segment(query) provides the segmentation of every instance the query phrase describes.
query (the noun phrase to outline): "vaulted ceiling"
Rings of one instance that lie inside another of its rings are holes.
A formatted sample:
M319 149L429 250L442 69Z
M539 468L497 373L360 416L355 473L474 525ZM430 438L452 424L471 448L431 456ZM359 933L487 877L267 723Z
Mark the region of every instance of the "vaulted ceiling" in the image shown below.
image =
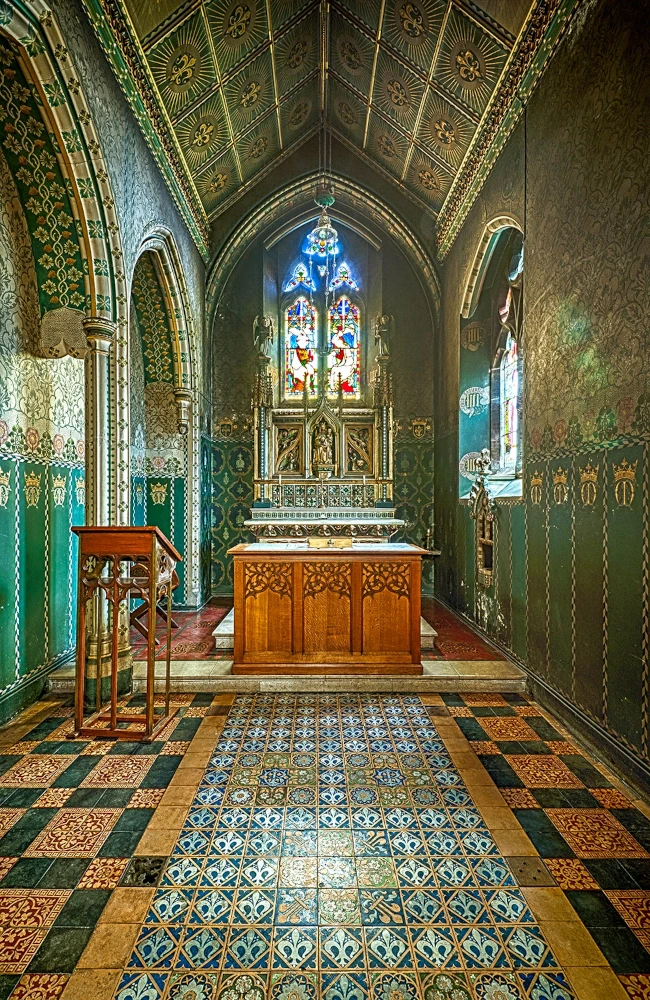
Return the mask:
M509 85L509 103L516 96L511 77L522 48L529 56L540 46L558 8L574 5L578 0L376 0L185 0L124 0L85 0L90 17L119 78L155 149L164 160L177 200L181 198L198 234L281 159L323 126L394 181L412 199L433 213L440 213L501 88Z

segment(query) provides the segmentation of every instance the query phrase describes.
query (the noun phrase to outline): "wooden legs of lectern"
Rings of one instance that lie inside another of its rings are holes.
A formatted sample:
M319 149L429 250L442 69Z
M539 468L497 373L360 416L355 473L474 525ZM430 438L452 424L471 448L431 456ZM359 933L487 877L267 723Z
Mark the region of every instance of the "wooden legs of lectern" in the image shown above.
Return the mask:
M172 614L172 579L163 584L167 599L165 695L164 712L156 717L154 712L155 690L156 615L159 590L157 553L154 544L149 558L137 560L137 567L132 567L130 576L120 576L120 570L129 557L119 554L97 557L84 556L80 549L77 636L77 665L75 691L75 731L72 738L84 737L105 739L110 738L151 742L177 711L170 712L170 669ZM145 714L118 713L118 646L121 603L127 602L132 591L147 604L147 658ZM95 600L98 612L100 602L105 601L111 610L111 652L110 697L108 705L102 709L101 644L97 645L96 712L84 721L84 703L86 672L86 629L88 600ZM134 724L140 725L140 729L133 729Z

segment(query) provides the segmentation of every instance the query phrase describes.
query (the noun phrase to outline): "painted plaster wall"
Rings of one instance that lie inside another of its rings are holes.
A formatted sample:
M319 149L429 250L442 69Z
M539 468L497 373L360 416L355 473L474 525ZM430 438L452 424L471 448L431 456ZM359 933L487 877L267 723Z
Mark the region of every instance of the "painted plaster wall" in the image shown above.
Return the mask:
M629 0L617 4L589 3L551 63L530 102L525 120L511 137L443 266L443 330L438 350L436 437L436 537L443 551L435 576L439 595L469 615L522 660L547 690L606 730L631 761L648 762L648 446L650 423L648 311L650 307L648 226L650 186L647 139L650 122L650 81L645 71L648 47L644 10ZM524 296L525 422L523 501L498 505L495 582L487 592L475 586L474 524L457 498L459 359L459 319L467 275L486 222L504 213L524 222L524 189L526 193Z
M40 695L49 669L66 659L74 647L76 548L69 526L83 522L85 483L83 463L84 413L83 362L69 357L59 360L37 358L33 352L39 332L39 305L32 249L27 224L13 179L0 150L0 552L0 723Z

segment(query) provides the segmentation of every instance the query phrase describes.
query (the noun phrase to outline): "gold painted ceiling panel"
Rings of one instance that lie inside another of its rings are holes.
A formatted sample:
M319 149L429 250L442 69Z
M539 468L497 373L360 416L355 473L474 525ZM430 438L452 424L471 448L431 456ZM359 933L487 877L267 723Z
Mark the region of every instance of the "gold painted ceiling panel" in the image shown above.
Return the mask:
M116 17L124 18L119 44L127 63L145 66L152 95L162 112L151 128L167 127L179 154L179 163L193 184L208 219L214 218L282 157L324 124L329 130L392 178L411 199L444 217L448 213L447 192L458 189L457 176L465 168L481 129L491 127L488 117L524 42L537 12L547 31L555 10L579 5L579 0L544 0L549 13L541 13L542 0L330 0L185 0L84 0L91 16L108 19L115 34ZM534 45L541 46L544 33L535 27Z

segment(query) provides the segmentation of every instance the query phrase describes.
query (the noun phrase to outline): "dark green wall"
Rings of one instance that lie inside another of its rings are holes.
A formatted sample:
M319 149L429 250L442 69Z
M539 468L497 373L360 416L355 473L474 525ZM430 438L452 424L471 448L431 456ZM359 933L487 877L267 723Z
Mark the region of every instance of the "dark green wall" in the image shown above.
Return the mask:
M509 140L443 266L443 325L438 351L436 434L436 538L443 551L435 576L439 596L466 613L529 668L541 696L611 739L610 747L649 774L648 620L648 442L650 438L649 374L650 248L648 241L650 178L646 139L650 129L650 79L645 69L649 52L645 11L635 2L590 5L561 46L531 99L526 115ZM457 491L460 314L466 283L486 222L506 214L525 229L524 311L525 445L522 501L497 502L496 564L493 587L486 591L475 584L474 524ZM586 485L596 469L594 502Z

